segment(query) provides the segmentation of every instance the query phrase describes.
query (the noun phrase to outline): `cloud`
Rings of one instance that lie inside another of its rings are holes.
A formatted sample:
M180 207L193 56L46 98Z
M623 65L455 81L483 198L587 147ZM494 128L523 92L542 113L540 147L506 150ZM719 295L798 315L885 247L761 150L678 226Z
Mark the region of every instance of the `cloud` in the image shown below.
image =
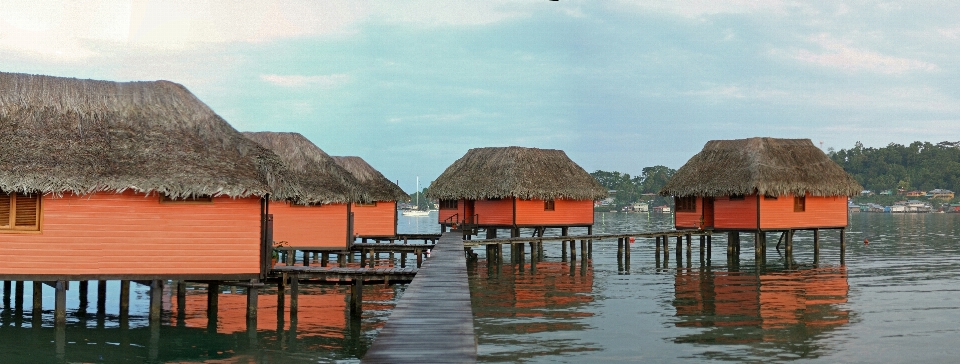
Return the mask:
M350 81L350 76L346 74L338 74L311 76L297 75L288 75L262 74L259 79L274 85L286 87L295 87L318 86L327 88L339 86Z
M940 68L935 64L919 60L885 55L880 53L851 47L839 41L832 39L828 34L821 34L809 38L812 42L820 46L821 50L815 51L804 49L789 51L773 50L773 54L786 54L791 58L821 66L852 71L866 71L887 74L900 74L912 71L935 71Z
M694 0L686 1L664 0L654 0L636 1L622 0L617 3L618 7L632 9L643 12L660 12L673 14L688 18L700 18L706 16L721 14L748 14L762 12L784 13L789 8L797 5L778 0Z

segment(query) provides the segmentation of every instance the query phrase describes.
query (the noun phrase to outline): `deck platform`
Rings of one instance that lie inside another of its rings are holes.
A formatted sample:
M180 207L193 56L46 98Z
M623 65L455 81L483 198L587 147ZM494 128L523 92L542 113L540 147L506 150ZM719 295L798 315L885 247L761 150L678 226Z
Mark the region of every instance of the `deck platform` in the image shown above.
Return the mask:
M403 294L385 325L364 357L361 363L476 363L477 345L473 325L473 317L462 236L462 232L456 231L443 234L435 249L432 257L424 262L416 277Z

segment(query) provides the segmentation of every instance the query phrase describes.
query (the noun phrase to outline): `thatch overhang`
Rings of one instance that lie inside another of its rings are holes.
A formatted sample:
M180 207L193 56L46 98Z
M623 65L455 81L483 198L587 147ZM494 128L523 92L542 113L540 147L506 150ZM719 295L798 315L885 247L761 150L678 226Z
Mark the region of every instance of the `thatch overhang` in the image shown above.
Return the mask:
M670 181L661 189L660 194L666 196L699 196L703 197L760 194L772 196L809 194L813 196L855 196L864 189L840 166L834 162L808 139L785 139L756 137L747 139L709 141L699 153L694 156L674 174Z
M349 172L360 184L363 191L368 197L374 201L410 201L409 195L405 192L396 184L387 179L384 175L374 168L361 158L356 156L332 156L333 160L340 166Z
M64 194L68 192L82 195L96 192L132 190L145 193L156 192L175 198L206 195L239 197L272 195L279 198L296 195L297 191L285 182L285 170L278 156L245 138L183 86L169 81L141 82L113 82L0 72L0 190L11 192Z
M608 191L597 182L595 178L574 162L561 150L514 147L492 147L471 149L462 157L449 166L429 187L427 196L444 200L468 199L473 200L503 198L538 199L545 200L556 199L595 200L607 197Z
M366 202L370 200L362 191L359 183L348 171L341 167L325 152L301 134L289 132L243 132L244 136L279 155L284 164L289 170L289 182L297 187L301 194L291 200L298 203L312 204Z

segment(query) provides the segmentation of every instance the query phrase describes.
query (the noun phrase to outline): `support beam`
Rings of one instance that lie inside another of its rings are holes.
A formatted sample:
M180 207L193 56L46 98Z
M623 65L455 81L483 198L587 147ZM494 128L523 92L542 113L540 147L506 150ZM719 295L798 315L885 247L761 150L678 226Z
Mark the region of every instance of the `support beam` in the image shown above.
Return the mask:
M129 316L130 289L130 280L121 280L120 283L119 310L120 321L125 321Z
M159 324L161 314L162 306L162 299L163 281L159 280L154 280L151 282L150 293L150 302L149 317L151 324Z
M106 305L107 281L103 280L99 280L97 290L98 290L97 307L97 315L101 316L105 315Z
M258 311L258 298L259 288L255 286L259 283L257 279L253 279L249 281L251 282L250 286L246 287L247 295L247 304L246 317L248 321L255 321L257 317Z
M66 299L67 281L56 281L55 286L55 304L54 321L56 326L64 327L66 321Z
M32 316L36 319L42 315L42 288L43 284L39 281L32 281L33 285Z
M840 231L840 263L841 265L845 265L845 228L841 228Z
M359 319L362 317L362 297L363 283L362 278L355 278L351 287L350 315L352 318Z
M220 290L218 282L212 282L208 283L207 316L210 317L216 317L218 312L218 302Z
M294 320L297 315L298 311L299 280L298 275L293 275L290 280L290 314L291 320Z

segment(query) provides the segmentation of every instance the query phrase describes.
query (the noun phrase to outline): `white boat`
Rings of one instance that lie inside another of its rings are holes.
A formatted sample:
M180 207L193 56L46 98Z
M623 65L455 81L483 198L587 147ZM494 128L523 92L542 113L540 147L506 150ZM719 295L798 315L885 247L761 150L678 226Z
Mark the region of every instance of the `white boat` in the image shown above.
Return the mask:
M416 186L417 205L416 203L417 208L412 210L406 210L402 212L402 216L410 216L417 217L428 216L429 211L419 210L419 197L421 193L419 183L419 178L417 175L417 188Z

